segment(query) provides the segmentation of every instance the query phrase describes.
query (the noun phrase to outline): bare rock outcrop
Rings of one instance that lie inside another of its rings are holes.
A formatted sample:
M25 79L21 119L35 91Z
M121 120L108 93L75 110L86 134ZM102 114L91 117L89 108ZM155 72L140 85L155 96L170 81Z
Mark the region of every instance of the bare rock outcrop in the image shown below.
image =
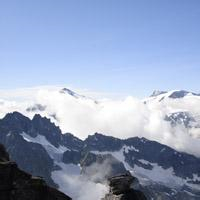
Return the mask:
M109 179L109 182L110 190L108 194L101 200L146 200L146 198L142 192L135 190L132 187L131 189L131 184L134 182L135 178L129 173L121 175L118 176L115 176Z
M71 198L59 191L53 188L49 187L41 177L34 177L31 175L19 169L16 163L9 160L9 156L2 145L0 145L0 199L3 200L71 200Z

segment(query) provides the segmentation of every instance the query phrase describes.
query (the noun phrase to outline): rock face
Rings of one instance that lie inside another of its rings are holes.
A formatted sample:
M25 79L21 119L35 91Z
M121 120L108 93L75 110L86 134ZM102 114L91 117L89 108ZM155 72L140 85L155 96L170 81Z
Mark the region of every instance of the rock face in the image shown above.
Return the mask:
M194 127L198 128L198 122L192 117L190 113L186 112L173 112L175 113L171 113L166 116L165 115L165 120L169 122L170 122L170 123L172 127L176 127L178 125L182 125L186 128L190 128Z
M0 162L4 162L9 161L9 155L6 151L3 145L1 143L0 145Z
M150 97L155 97L159 95L167 93L167 91L164 91L154 90L152 94L151 93Z
M121 173L125 173L126 168L134 172L136 177L140 180L142 188L137 188L144 193L148 199L163 200L181 200L185 199L196 200L200 200L200 159L192 155L177 151L167 146L154 141L136 137L125 139L120 139L98 133L89 136L83 141L69 133L62 134L60 129L48 119L39 115L35 115L32 120L17 112L7 114L3 119L0 119L0 141L5 147L10 156L10 159L16 162L20 169L34 176L39 176L43 177L47 184L52 187L60 187L59 183L51 177L53 171L63 169L58 164L66 165L71 164L82 167L81 175L87 175L90 180L97 182L102 182L111 176L115 176ZM178 124L183 123L186 127L190 127L190 124L194 122L191 117L187 112L183 113L178 112L168 116L168 121L172 124ZM1 161L9 160L5 153L4 156L0 156ZM153 174L158 173L162 175L158 181ZM180 182L180 179L184 180Z
M172 93L169 97L170 98L174 98L174 99L178 98L182 98L189 94L190 93L195 96L199 96L199 94L193 93L183 90L178 90L180 91L176 91Z
M101 199L104 200L146 200L146 198L142 192L135 190L131 188L131 184L133 183L135 178L128 173L127 174L116 176L113 177L109 179L109 182L110 190L109 194L106 194L105 198Z
M129 173L128 172L124 166L125 165L110 154L101 155L97 155L92 153L87 153L83 159L82 159L80 164L82 168L81 173L83 175L91 179L92 181L97 182L103 183L107 181L108 178L121 174L125 173Z
M31 175L19 169L16 163L9 160L9 157L3 146L4 145L0 145L0 199L3 200L71 200L71 198L62 193L57 190L50 187L46 185L45 181L42 178L38 177L34 177Z

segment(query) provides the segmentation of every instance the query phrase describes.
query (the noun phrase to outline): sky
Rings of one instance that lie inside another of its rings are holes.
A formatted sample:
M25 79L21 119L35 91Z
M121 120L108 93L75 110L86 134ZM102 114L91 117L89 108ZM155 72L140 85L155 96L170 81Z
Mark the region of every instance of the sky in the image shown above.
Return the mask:
M200 92L198 85L200 70L200 21L200 0L194 0L119 0L61 0L57 1L49 0L4 0L0 0L0 89L10 89L48 85L63 85L108 93L116 93L141 97L148 96L154 90L161 90L184 89L196 92Z

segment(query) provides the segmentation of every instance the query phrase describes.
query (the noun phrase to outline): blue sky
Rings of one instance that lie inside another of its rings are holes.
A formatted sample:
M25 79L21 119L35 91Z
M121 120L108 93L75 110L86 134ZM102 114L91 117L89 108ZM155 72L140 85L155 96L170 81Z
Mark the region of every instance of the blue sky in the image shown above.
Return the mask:
M184 89L200 92L199 85L200 63L200 1L196 0L111 0L42 0L5 0L0 0L0 89L27 87L42 85L68 85L80 88L86 88L91 90L126 94L138 96L147 96L155 89L163 90Z

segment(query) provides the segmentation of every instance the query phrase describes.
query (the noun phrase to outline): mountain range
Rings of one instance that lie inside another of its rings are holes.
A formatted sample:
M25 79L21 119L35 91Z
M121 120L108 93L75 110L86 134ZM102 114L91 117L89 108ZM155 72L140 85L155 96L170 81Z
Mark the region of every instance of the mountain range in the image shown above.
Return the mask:
M106 180L111 176L130 171L137 179L134 187L144 192L148 199L174 199L181 200L188 199L195 200L200 199L200 158L187 153L178 151L166 145L145 138L135 137L125 139L121 139L99 133L91 134L84 140L79 139L70 133L63 134L59 127L52 123L50 119L37 114L31 119L18 112L7 113L4 118L0 120L0 142L5 146L11 157L18 165L23 170L34 175L43 177L49 185L54 187L69 195L74 199L99 199L103 197L108 190ZM87 197L83 191L88 190L91 191Z
M35 92L35 98L31 101L12 101L1 99L0 102L0 118L4 117L7 113L17 111L31 118L36 114L48 117L53 122L60 127L63 132L71 132L83 139L88 135L95 132L102 132L111 135L116 135L121 138L127 138L134 135L137 136L145 137L152 140L157 140L170 146L170 143L160 138L155 134L160 134L160 129L166 128L165 132L177 132L174 128L179 128L182 132L186 132L194 138L200 138L200 94L183 90L163 91L154 91L149 97L140 100L132 97L128 97L122 100L106 100L99 99L97 100L77 93L67 88L62 88L64 89L49 91L50 90ZM126 128L122 128L117 126L121 120L125 124ZM174 143L172 147L177 148ZM154 124L155 121L158 124Z

